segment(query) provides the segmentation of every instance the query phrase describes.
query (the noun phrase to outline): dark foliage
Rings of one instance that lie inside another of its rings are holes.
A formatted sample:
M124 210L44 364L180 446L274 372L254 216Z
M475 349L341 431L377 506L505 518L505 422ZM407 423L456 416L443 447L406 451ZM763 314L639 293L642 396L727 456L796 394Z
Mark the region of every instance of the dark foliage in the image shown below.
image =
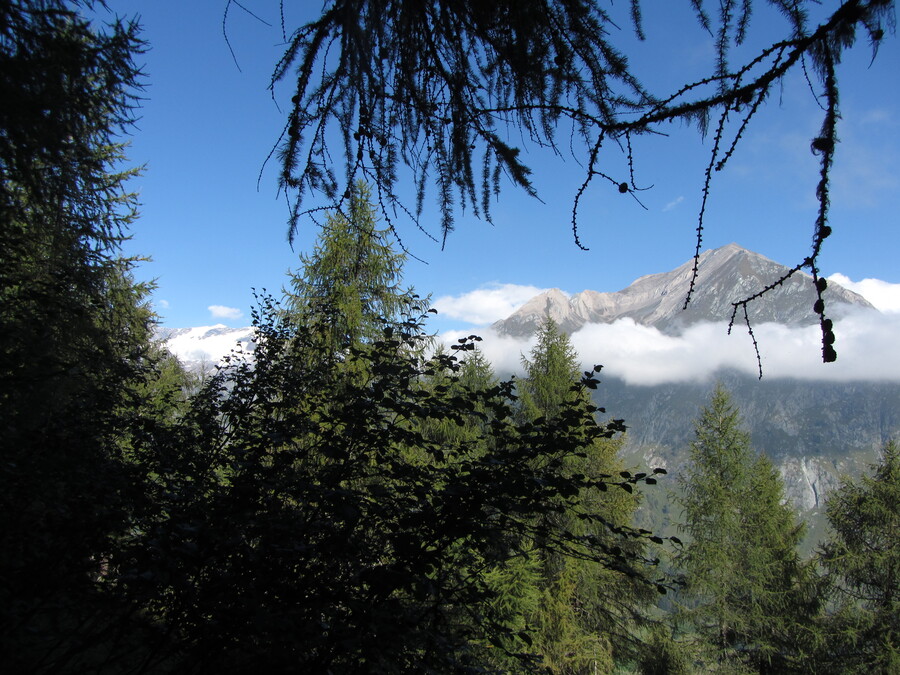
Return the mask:
M137 474L126 455L129 421L141 414L151 369L150 313L143 305L145 289L130 279L130 262L119 257L117 248L134 216L134 197L126 192L126 181L134 171L117 169L123 157L117 136L128 122L139 73L132 60L142 47L133 25L117 23L100 32L78 15L72 3L38 0L0 3L0 366L0 405L3 427L0 450L0 671L29 672L88 669L114 656L107 648L123 634L126 612L107 590L108 556L142 502Z
M447 672L479 669L483 649L504 650L529 669L533 657L518 653L529 636L505 628L492 606L486 571L517 554L522 541L538 548L591 559L620 575L643 578L643 561L627 543L650 535L611 523L584 508L583 494L598 490L633 488L645 476L582 475L559 469L598 438L611 436L621 429L596 425L590 404L573 401L553 420L518 423L513 420L512 382L474 388L456 386L461 360L446 353L424 360L420 319L410 318L384 328L382 339L351 346L332 364L301 357L301 351L321 347L314 332L273 317L285 315L267 301L257 322L257 344L252 364L238 358L209 382L182 421L147 436L137 452L154 474L156 517L140 523L130 547L115 564L121 583L146 606L169 638L158 656L181 671L202 668L225 672L296 670L306 672ZM595 536L545 526L547 512L564 510L594 525ZM454 423L477 431L454 441L423 432L429 420ZM442 386L421 386L437 372L448 378ZM465 354L473 344L468 338L457 344L456 354Z

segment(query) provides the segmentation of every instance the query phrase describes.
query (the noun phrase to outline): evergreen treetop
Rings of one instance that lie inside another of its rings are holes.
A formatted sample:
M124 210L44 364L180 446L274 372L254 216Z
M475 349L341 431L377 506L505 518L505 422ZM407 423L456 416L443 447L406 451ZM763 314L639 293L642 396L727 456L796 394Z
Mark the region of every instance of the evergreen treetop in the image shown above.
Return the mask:
M549 316L542 320L535 335L536 343L529 357L521 356L524 375L519 387L522 409L525 416L532 419L541 416L554 417L565 403L573 397L573 384L579 377L577 355L567 335L561 331L555 321Z
M797 550L804 531L786 500L780 476L768 458L753 451L739 411L724 388L719 384L697 420L695 440L691 443L690 462L681 478L685 544L675 561L684 574L683 606L679 618L688 632L697 633L717 660L762 670L790 670L803 661L812 639L808 630L814 611L809 592L809 568L801 563Z
M900 543L900 447L895 440L884 445L881 459L872 469L872 473L855 480L846 479L827 499L826 511L833 533L820 552L820 558L832 587L836 613L832 618L830 640L822 654L823 662L837 665L849 672L897 672L900 667Z
M291 275L290 286L286 294L286 311L294 315L296 321L315 324L332 351L336 351L364 340L372 340L381 335L383 321L397 322L413 303L414 295L411 289L401 288L405 255L394 248L390 228L380 228L369 188L360 180L350 192L346 210L328 215L311 255L301 254L301 269Z
M636 652L638 628L644 624L646 609L656 594L614 564L605 569L574 556L538 551L540 566L536 569L519 560L510 572L531 572L540 600L537 610L528 615L537 628L534 647L542 656L544 666L552 673L585 672L612 669L616 660L626 660ZM524 375L517 383L520 418L526 423L543 423L569 429L580 424L595 423L595 415L600 409L594 405L590 393L598 383L591 373L580 373L578 355L567 336L551 318L547 316L540 325L535 346L523 360ZM620 541L618 535L629 528L637 502L629 484L618 490L581 490L578 496L593 512L593 517L584 520L565 499L558 499L561 506L537 517L548 530L572 530L594 545L612 545L633 555L643 555L643 543ZM588 481L603 481L631 474L623 472L618 453L622 446L622 436L597 438L585 445L582 453L565 457L558 455L553 447L542 460L562 476L585 476ZM525 594L520 601L527 602L532 596Z

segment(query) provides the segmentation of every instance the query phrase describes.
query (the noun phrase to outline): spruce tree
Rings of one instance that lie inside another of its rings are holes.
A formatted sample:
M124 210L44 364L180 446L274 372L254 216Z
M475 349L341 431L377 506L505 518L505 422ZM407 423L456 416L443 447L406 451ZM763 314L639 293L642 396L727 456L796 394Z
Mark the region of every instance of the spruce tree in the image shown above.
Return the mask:
M131 122L140 75L134 60L142 48L136 25L119 21L102 30L78 14L79 4L55 0L20 0L0 3L0 215L0 409L4 410L0 477L0 668L6 672L89 671L111 655L115 638L124 635L128 610L112 602L117 589L105 577L116 562L115 551L143 500L141 472L133 465L128 438L144 406L141 393L153 377L153 350L150 343L152 314L145 305L147 287L133 282L130 260L122 258L120 245L136 215L136 198L126 187L135 170L121 167L125 158L121 135Z
M350 192L345 212L336 212L328 216L311 255L301 255L301 269L292 274L285 298L285 310L292 321L311 327L321 338L323 351L334 354L363 341L376 339L381 335L384 321L396 323L414 302L412 289L403 289L401 285L405 255L395 250L390 228L380 228L368 185L359 181Z
M695 632L711 650L712 661L722 666L747 667L764 672L783 672L794 668L804 657L803 649L809 637L805 630L813 610L808 601L808 571L798 558L797 547L804 532L785 497L781 479L768 457L755 454L737 408L732 404L730 394L719 384L695 424L695 440L691 443L690 460L682 480L683 492L678 500L683 509L684 531L689 539L676 560L684 575L684 605L677 619L690 631Z
M612 669L614 658L630 656L635 643L632 632L641 620L645 604L652 594L626 577L592 563L557 554L540 556L540 577L535 579L541 598L538 611L528 616L538 629L534 646L551 672L584 672ZM587 389L577 386L580 377L578 357L568 338L548 316L538 328L536 344L527 358L523 357L524 377L518 382L519 414L524 421L546 420L550 423L561 423L572 405L583 405L596 412ZM542 525L552 532L555 528L568 529L603 540L609 540L609 530L629 525L637 502L633 495L622 489L607 492L587 491L582 495L597 519L583 522L564 506L541 517ZM617 456L622 444L622 438L601 438L588 445L582 456L558 461L556 470L563 474L584 475L591 478L615 476L622 468Z
M823 663L846 672L898 672L900 668L900 448L894 440L885 445L881 459L872 469L872 473L855 480L846 479L827 499L826 511L833 533L819 553L833 592L834 613L829 622L829 638L820 656Z

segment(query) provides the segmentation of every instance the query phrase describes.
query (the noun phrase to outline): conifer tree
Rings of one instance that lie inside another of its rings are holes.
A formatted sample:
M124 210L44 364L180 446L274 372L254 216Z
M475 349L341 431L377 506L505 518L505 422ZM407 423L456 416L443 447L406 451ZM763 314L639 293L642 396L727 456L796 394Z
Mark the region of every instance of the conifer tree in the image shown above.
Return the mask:
M123 169L124 147L119 138L131 121L140 74L134 60L142 49L136 25L119 21L102 30L78 14L79 3L56 0L17 0L0 4L0 224L0 407L3 411L2 458L0 467L0 665L5 672L87 671L112 654L113 635L123 636L128 609L114 603L115 587L104 582L115 558L115 551L143 499L142 476L128 452L134 421L150 411L143 398L153 379L152 314L144 303L148 287L133 282L132 261L121 257L120 245L136 215L136 199L126 186L135 169Z
M695 424L695 440L691 443L690 460L682 481L683 491L679 501L683 509L684 531L689 539L676 561L685 575L684 605L678 619L703 639L712 652L711 662L736 667L742 665L764 672L786 672L803 660L803 650L810 638L806 632L813 609L808 602L807 572L796 551L804 530L785 498L782 481L769 459L754 452L737 408L732 404L730 394L719 384Z
M434 369L421 382L423 390L432 392L440 390L448 390L463 394L468 393L473 395L496 387L499 383L490 363L476 345L477 335L464 339L474 349L462 351L463 356L450 356L447 349L443 344L439 344L435 351L436 363L440 363L447 359L453 359L454 368ZM476 410L481 417L472 418L463 426L451 419L441 418L423 420L421 424L422 432L430 439L440 442L473 442L477 439L484 440L483 431L488 426L490 411L483 406L476 406ZM472 452L477 455L486 451L485 447L473 447Z
M612 669L614 658L629 655L634 643L632 631L642 617L642 607L652 594L615 572L569 557L554 554L540 556L540 577L536 581L540 595L539 610L528 617L537 627L536 650L541 653L545 664L552 672L583 672ZM537 341L528 358L523 357L524 377L518 382L519 414L526 423L542 419L558 423L573 403L580 402L596 412L590 401L589 390L576 385L580 377L578 356L565 334L549 316L541 324L537 333ZM622 489L608 492L592 492L584 495L598 519L591 523L580 522L571 511L550 512L542 518L544 527L568 529L603 538L608 536L607 529L629 525L637 503L635 497ZM591 477L612 476L622 469L617 456L622 439L602 438L589 445L581 457L571 457L559 463L557 471Z
M384 322L396 322L413 303L414 295L411 289L401 288L405 255L395 250L390 228L380 228L368 186L360 180L350 192L346 211L329 214L311 255L301 255L301 269L292 274L286 296L285 309L293 321L312 327L321 335L324 350L335 353L359 342L379 338Z
M857 480L846 479L827 499L826 511L833 533L819 553L834 593L835 612L830 621L827 641L820 657L822 663L845 672L880 672L891 673L900 671L900 448L894 440L885 445L881 459L872 469L872 473Z

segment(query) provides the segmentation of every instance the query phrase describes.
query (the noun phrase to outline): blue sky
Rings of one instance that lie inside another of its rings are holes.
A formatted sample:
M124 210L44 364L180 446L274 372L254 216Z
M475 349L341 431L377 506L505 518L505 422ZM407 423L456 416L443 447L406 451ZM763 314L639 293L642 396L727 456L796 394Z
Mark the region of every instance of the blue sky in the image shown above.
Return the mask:
M150 50L141 57L148 85L129 153L132 163L147 165L144 175L133 182L143 206L126 251L153 258L137 272L142 279L156 278L155 306L165 326L247 325L254 287L279 292L289 270L316 235L312 223L303 224L292 251L286 240L287 208L276 192L276 163L263 164L285 120L266 88L282 49L277 0L245 0L244 4L273 25L267 27L232 4L226 24L234 59L223 36L224 1L108 0L111 11L122 16L139 16ZM493 226L461 214L444 250L410 226L399 229L408 248L426 263L409 259L405 281L440 301L436 329L489 323L531 292L555 286L567 292L619 290L641 275L669 270L691 258L703 175L711 143L692 129L672 128L672 135L639 144L636 168L638 182L655 186L640 195L648 210L598 182L581 208L581 237L591 251L581 251L573 243L569 221L572 199L583 178L576 160L529 153L542 203L507 189L495 206ZM839 71L843 116L833 181L831 221L834 231L822 255L822 270L858 282L866 278L900 284L900 74L900 43L889 35L873 65L865 43L848 53ZM725 173L715 175L703 248L734 242L783 263L796 263L810 252L818 165L808 146L821 124L821 113L805 84L792 77L757 119ZM632 47L632 64L647 83L672 91L696 74L712 69L713 41L695 25L686 2L646 3L648 43L636 44L627 23L622 24L621 44ZM787 32L782 20L760 8L751 32L751 40ZM289 27L312 16L318 2L287 3ZM290 83L275 90L279 100L290 98ZM616 12L628 3L614 3Z

